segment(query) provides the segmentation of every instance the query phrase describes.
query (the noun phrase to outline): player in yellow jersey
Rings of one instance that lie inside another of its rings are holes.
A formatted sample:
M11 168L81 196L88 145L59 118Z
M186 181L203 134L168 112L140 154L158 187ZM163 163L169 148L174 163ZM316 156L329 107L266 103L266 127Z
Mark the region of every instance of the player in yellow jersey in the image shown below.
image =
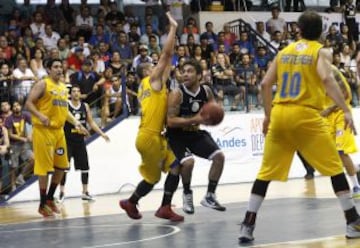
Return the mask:
M125 210L128 216L133 219L139 219L143 216L139 212L136 206L139 200L150 192L154 186L160 179L161 175L161 171L169 172L164 185L164 196L161 206L155 214L155 216L173 221L183 221L184 217L175 213L171 208L171 203L172 197L179 183L179 164L174 155L168 146L165 138L161 134L164 129L167 109L167 90L166 83L170 74L171 66L171 60L175 44L175 35L178 24L168 11L166 14L170 23L170 29L168 37L157 65L154 67L149 63L140 64L137 68L137 72L141 80L141 84L139 88L138 94L141 110L141 120L139 129L136 140L136 147L141 156L142 161L139 170L143 178L130 198L119 202L121 208Z
M336 147L338 151L343 164L345 168L347 173L351 180L353 185L353 198L360 198L360 186L357 178L356 171L355 167L351 158L349 154L357 152L354 134L348 129L344 129L344 114L342 110L337 107L329 97L327 97L327 107L322 113L323 116L327 117L329 124L330 131L332 135L336 142ZM351 93L351 89L346 79L339 70L332 64L332 70L334 74L336 80L343 94L347 104L351 110L351 101L352 97Z
M263 125L263 132L266 137L262 165L252 188L248 208L241 226L239 239L241 243L254 241L253 233L255 226L256 215L265 197L270 181L274 180L287 181L289 170L295 151L299 152L312 166L322 174L331 177L332 187L346 216L346 238L360 238L360 218L354 204L346 177L343 171L343 167L333 139L326 125L326 121L320 114L324 107L325 91L344 112L345 126L355 132L352 115L337 84L331 69L331 52L323 48L318 41L322 32L322 17L314 11L306 11L298 19L299 28L303 38L280 51L271 65L261 83L265 114ZM272 102L272 86L274 82L278 82L278 89Z
M68 168L68 165L65 138L63 129L65 121L69 121L83 132L88 134L85 128L76 120L72 114L68 112L68 105L67 101L68 95L68 91L64 83L59 80L62 75L62 62L58 59L53 59L48 62L47 67L49 72L49 76L40 81L35 84L30 93L26 102L26 108L32 113L33 135L33 147L35 160L34 169L34 174L38 176L40 193L40 200L39 213L45 217L53 216L56 213L60 213L55 204L53 196L57 186L62 178L64 170ZM54 172L51 182L48 192L48 174Z

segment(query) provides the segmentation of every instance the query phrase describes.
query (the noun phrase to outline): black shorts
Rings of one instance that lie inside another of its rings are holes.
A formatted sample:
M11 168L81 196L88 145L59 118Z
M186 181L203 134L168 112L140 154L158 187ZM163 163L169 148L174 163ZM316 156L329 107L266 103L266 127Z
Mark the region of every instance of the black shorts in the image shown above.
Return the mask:
M86 146L86 144L82 142L81 143L77 143L69 141L67 141L67 146L68 160L70 161L72 157L74 160L74 165L76 170L86 171L89 170L88 156Z
M220 151L219 147L211 136L207 131L203 130L198 131L178 132L173 132L167 133L168 142L176 157L181 163L185 157L186 158L191 157L193 154L202 158L211 159L215 152Z

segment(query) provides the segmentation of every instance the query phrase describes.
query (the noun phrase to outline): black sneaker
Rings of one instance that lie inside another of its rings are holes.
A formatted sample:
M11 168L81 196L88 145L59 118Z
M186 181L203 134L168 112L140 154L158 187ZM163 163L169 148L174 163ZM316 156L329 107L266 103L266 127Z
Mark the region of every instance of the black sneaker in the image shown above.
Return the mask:
M224 211L227 209L219 203L216 199L216 195L213 193L209 193L209 191L201 202L202 205L206 207L207 207L220 211Z

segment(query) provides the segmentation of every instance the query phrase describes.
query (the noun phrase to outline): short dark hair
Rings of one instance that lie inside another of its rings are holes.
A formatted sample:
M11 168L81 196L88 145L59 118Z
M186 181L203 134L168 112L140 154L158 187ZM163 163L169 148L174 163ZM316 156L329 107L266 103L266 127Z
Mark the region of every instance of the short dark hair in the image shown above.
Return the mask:
M318 40L320 37L322 33L323 24L322 22L322 18L319 14L312 10L307 10L299 17L298 21L299 29L301 30L301 34L303 38L310 40Z
M200 64L197 60L193 59L189 59L191 60L186 60L183 65L183 66L187 65L191 66L195 68L197 76L198 75L202 75L202 69Z
M46 68L51 69L51 68L55 62L60 62L62 65L62 60L58 58L53 58L55 59L50 59L46 60L45 65Z

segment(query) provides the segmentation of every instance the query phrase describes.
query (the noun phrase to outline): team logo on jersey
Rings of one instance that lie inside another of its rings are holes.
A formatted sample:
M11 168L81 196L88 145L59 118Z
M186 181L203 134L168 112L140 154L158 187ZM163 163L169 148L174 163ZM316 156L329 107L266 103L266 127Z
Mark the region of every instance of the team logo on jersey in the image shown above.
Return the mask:
M191 106L192 113L193 112L195 113L199 111L200 107L199 103L197 102L193 102Z
M297 51L301 51L307 49L308 47L309 46L305 43L301 43L303 42L299 43L298 43L295 48Z
M61 147L56 149L56 154L62 156L60 155L64 155L65 151L64 148Z
M75 117L76 120L80 120L81 116L81 114L79 113L75 113L74 117Z

